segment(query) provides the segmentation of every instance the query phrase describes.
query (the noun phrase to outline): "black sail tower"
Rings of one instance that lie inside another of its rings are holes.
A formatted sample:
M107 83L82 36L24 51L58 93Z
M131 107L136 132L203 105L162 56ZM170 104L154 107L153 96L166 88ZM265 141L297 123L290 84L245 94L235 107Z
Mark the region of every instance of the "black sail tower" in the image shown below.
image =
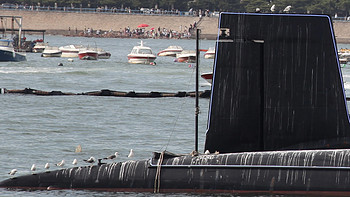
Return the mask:
M220 28L222 32L217 43L217 56L215 64L207 134L205 149L213 152L228 153L246 151L287 150L337 148L349 148L350 129L345 97L337 54L332 24L329 17L309 15L242 14L222 13L220 21Z

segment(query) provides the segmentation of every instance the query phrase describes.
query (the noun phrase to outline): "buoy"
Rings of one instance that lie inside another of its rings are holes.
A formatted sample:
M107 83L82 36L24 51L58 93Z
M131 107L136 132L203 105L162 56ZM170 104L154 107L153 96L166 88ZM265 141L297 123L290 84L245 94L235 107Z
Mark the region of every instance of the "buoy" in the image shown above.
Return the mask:
M59 63L58 66L63 66L63 63Z

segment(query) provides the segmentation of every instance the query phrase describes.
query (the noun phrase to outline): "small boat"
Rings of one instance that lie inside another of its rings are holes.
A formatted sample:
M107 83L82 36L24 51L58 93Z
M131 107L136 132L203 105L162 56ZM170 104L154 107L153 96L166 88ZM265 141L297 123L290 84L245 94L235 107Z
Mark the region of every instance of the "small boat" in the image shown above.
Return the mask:
M59 49L62 53L61 57L70 57L70 58L74 57L78 57L78 54L81 49L86 48L81 45L66 45L68 46L63 46L59 47Z
M44 48L48 47L48 43L41 42L37 42L33 48L32 51L35 53L41 53L46 49Z
M13 41L8 39L0 39L0 61L16 61L14 62L22 61L26 61L26 57L25 53L20 53L15 51L13 45Z
M61 57L62 52L60 51L58 47L53 47L47 46L43 52L42 53L42 57Z
M204 58L207 59L214 59L215 55L215 48L214 47L210 47L206 52L204 55Z
M111 53L108 52L103 49L99 48L97 48L98 58L99 59L109 59L111 57Z
M181 53L183 50L183 48L179 46L169 46L169 47L161 51L156 55L161 56L169 56L176 57L176 54Z
M211 84L212 84L213 73L212 72L210 73L205 73L201 74L201 77Z
M195 63L196 61L196 52L191 50L184 50L180 53L176 54L176 58L175 61L178 62L191 63Z
M143 45L143 41L141 41L140 46L134 46L130 54L127 55L129 64L130 63L141 64L154 64L154 59L155 61L156 57L153 53L151 48Z
M88 48L84 49L83 49L79 51L78 55L79 59L84 60L97 60L98 58L98 52L95 50Z

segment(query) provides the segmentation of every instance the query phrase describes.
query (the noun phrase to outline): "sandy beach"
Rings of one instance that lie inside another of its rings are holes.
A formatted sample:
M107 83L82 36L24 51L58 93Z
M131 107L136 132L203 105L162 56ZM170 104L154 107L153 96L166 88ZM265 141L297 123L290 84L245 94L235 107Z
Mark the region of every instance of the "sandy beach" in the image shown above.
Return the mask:
M136 29L139 24L144 23L149 25L146 30L161 28L182 32L189 28L190 24L197 22L201 19L199 17L185 16L166 16L127 14L105 13L83 13L43 11L7 10L2 10L0 15L13 16L21 16L23 19L23 29L31 29L46 30L47 34L59 34L66 35L79 33L89 28L91 28L95 30L100 29L104 31L119 31L125 28ZM218 32L218 18L214 17L203 17L198 26L201 29L202 37L209 39L215 39ZM334 26L336 38L338 43L350 43L350 21L335 21Z

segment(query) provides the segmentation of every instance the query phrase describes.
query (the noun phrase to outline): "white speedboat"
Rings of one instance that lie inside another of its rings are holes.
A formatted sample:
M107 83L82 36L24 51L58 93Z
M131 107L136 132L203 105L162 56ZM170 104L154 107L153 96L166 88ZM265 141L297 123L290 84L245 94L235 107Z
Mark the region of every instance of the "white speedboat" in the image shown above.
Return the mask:
M97 60L98 58L98 52L96 50L88 48L84 49L83 49L79 51L78 55L79 59L84 60Z
M59 49L62 53L61 57L69 57L71 58L78 57L78 54L80 50L85 48L84 46L80 45L66 45L68 46L63 46L59 47Z
M169 46L169 47L161 51L156 55L161 56L169 56L176 57L176 54L181 53L183 50L183 48L179 46Z
M215 55L215 48L214 47L210 47L206 52L204 55L204 58L207 59L214 59Z
M13 45L13 41L8 39L0 39L0 61L16 61L14 62L22 61L26 61L26 54L24 53L20 53L15 51Z
M143 45L143 41L141 41L140 46L134 46L131 52L127 55L129 64L130 63L141 64L154 64L154 59L155 61L156 57L153 53L151 48Z
M60 51L58 47L53 47L47 46L42 53L42 57L61 57L62 52Z
M176 57L175 61L178 62L191 63L195 63L196 61L196 52L191 50L183 50L182 52L176 55Z
M41 42L37 42L33 48L34 49L32 49L34 53L41 53L46 49L44 48L48 47L48 43Z

